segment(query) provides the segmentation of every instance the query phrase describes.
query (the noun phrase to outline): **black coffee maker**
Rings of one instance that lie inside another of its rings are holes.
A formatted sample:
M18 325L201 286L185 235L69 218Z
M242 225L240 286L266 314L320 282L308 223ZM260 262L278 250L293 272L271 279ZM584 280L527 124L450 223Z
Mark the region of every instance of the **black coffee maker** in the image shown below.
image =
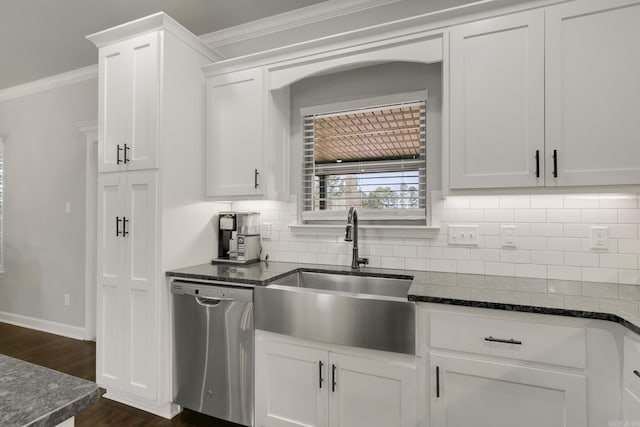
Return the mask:
M232 235L237 229L237 217L235 213L229 212L220 212L218 219L218 259L225 260L230 259L230 250L234 252L238 249L231 247L232 238L236 236ZM231 254L231 257L234 258L234 254Z

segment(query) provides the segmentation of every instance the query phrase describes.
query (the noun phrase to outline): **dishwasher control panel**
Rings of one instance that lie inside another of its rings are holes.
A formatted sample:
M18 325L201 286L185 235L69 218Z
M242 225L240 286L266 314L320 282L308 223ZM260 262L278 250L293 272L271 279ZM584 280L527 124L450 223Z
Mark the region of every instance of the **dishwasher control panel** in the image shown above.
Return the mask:
M185 281L174 281L171 285L171 291L173 294L190 295L197 297L201 297L219 299L245 301L252 301L253 297L253 289L249 288L226 286L222 286L215 284L187 282Z

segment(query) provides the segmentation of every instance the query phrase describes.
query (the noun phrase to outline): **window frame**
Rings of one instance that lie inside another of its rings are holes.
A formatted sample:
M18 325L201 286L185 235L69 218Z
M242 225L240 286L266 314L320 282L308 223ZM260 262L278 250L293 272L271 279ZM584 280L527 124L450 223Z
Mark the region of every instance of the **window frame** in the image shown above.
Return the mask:
M318 105L301 107L299 113L302 128L300 142L301 146L300 171L299 181L300 187L298 198L300 202L298 206L298 213L299 223L306 226L341 223L346 219L347 209L341 210L329 210L323 211L305 210L305 192L304 183L305 179L303 159L304 153L304 117L310 115L371 108L378 106L383 107L387 105L407 103L414 101L424 101L429 106L428 89L418 91L406 92L393 94ZM425 146L424 173L425 187L424 208L388 210L378 209L358 209L358 216L362 222L380 226L429 226L431 221L431 214L430 187L428 177L426 153L428 153L429 140L425 140Z

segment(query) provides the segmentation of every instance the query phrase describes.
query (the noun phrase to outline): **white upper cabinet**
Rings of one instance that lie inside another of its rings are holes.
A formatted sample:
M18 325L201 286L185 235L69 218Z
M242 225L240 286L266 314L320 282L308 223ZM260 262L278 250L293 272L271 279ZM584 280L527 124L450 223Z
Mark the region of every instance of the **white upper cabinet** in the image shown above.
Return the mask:
M547 185L585 185L640 184L640 2L625 0L587 1L571 2L546 9L546 157ZM553 159L554 152L556 156L555 165Z
M157 168L157 163L159 116L159 40L162 35L158 32L152 32L118 43L110 45L100 50L99 59L100 76L99 81L99 116L99 172L109 172Z
M450 188L526 187L544 185L543 170L544 134L544 13L538 10L470 23L453 28L450 35Z
M267 91L265 84L265 71L262 67L208 77L207 82L208 129L207 136L207 196L220 200L230 200L242 198L286 200L289 192L288 135L288 88L277 91Z

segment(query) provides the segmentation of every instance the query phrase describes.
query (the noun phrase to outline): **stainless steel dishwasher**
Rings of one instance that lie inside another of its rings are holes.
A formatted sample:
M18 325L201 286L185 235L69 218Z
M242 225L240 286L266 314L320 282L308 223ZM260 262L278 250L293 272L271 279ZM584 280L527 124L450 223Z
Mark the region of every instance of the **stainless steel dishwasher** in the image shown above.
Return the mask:
M254 338L253 315L253 289L225 286L218 283L201 283L175 279L170 285L173 296L174 348L174 402L186 408L247 426L253 426L254 420L253 400L254 396Z

